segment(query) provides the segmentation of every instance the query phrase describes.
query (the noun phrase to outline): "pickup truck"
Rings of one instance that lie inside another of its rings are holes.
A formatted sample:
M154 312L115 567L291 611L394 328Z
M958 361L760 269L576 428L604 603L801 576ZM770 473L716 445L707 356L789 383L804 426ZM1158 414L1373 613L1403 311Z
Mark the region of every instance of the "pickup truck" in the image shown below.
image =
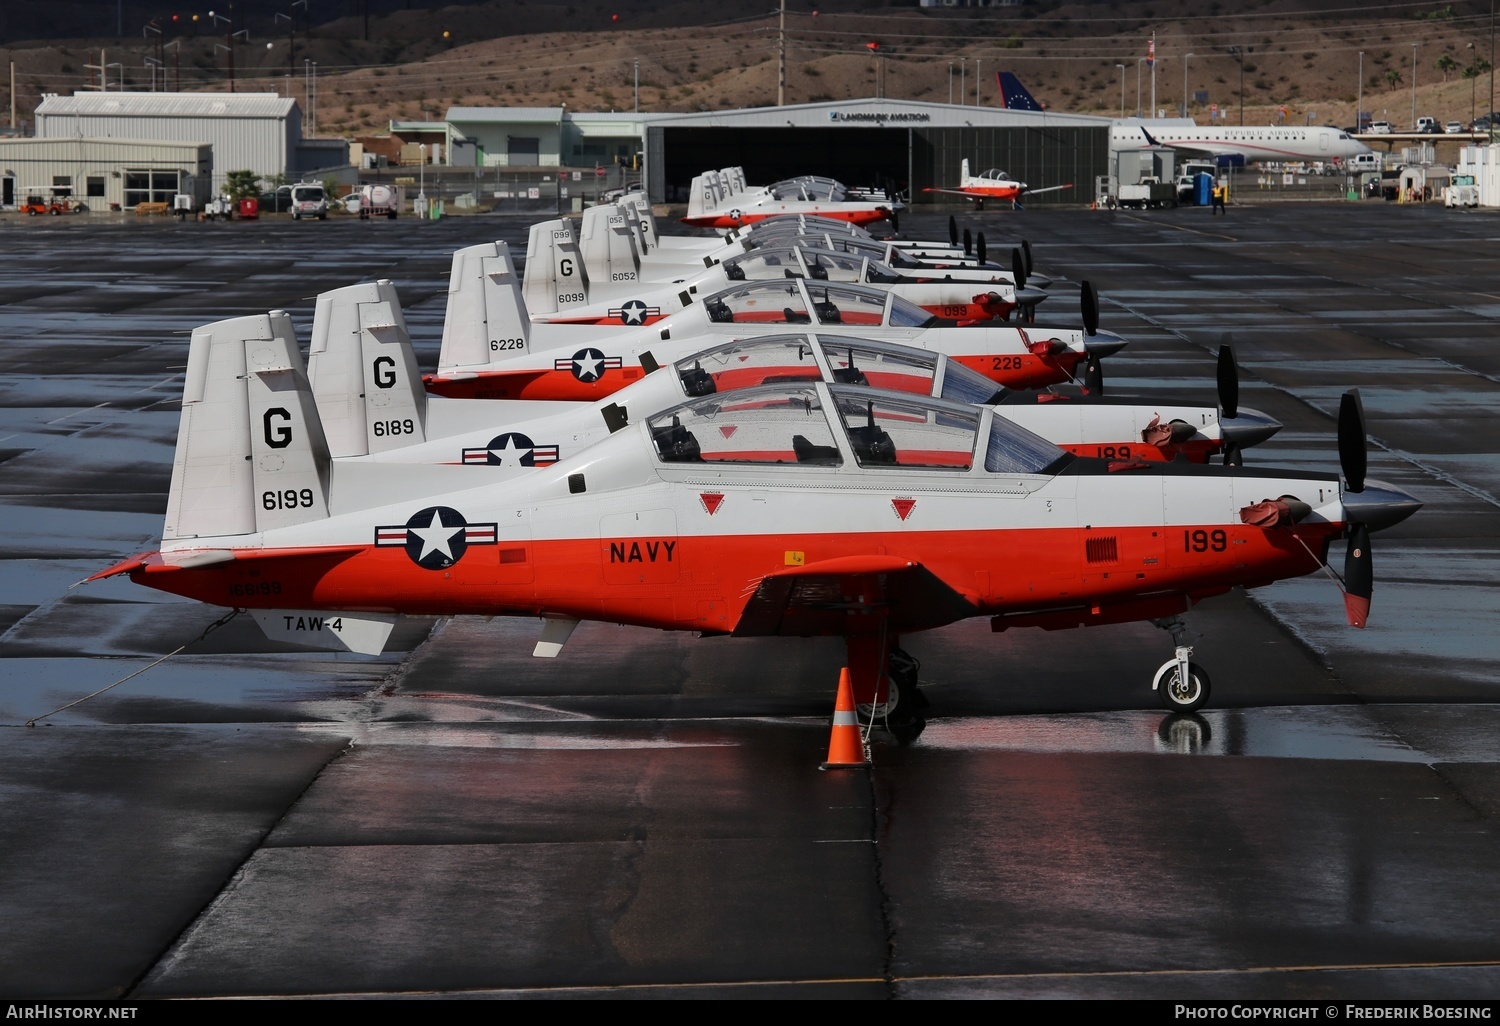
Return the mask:
M1143 209L1151 208L1174 207L1178 205L1178 196L1176 184L1164 183L1154 177L1147 177L1134 184L1123 184L1119 186L1116 200L1119 206Z

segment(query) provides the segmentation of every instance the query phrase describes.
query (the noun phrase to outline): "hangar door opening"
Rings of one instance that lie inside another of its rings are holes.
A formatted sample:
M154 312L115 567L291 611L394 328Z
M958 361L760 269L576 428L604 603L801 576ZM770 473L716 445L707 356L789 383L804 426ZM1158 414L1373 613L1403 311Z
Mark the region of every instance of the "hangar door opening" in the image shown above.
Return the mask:
M747 184L761 186L806 173L831 177L851 186L876 185L892 178L904 190L909 174L909 129L899 128L832 127L828 128L734 128L668 127L663 130L665 199L684 202L693 177L707 170L736 166L744 167Z

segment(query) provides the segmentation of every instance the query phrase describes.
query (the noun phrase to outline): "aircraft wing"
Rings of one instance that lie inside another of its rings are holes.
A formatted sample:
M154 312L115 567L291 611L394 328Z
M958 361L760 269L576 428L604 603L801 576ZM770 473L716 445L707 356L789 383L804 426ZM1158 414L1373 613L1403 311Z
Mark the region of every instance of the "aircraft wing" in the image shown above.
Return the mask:
M849 634L851 619L886 614L891 634L929 629L978 614L975 604L919 563L887 554L837 558L791 567L767 575L759 581L733 632L734 636L804 636Z
M923 193L940 193L958 195L964 196L971 199L982 198L986 198L974 192L960 189L947 189L932 187L924 187Z

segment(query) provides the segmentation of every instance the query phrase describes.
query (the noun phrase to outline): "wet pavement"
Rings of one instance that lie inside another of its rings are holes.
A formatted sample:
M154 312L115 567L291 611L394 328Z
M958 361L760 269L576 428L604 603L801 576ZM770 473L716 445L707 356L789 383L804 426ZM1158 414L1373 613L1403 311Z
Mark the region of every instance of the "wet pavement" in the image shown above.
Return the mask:
M403 623L381 658L311 653L268 642L246 617L194 642L222 612L115 580L71 589L84 576L154 543L165 503L188 332L208 320L278 308L290 311L305 343L317 292L382 276L396 281L424 368L435 365L452 250L494 237L524 247L526 221L472 217L437 223L0 223L10 261L0 294L0 992L10 997L157 997L239 995L1500 998L1500 646L1500 289L1500 214L1372 204L1282 205L1142 214L1042 211L961 214L996 249L1027 235L1042 269L1099 287L1103 325L1133 340L1105 369L1114 389L1209 400L1220 335L1231 331L1242 370L1241 401L1287 425L1247 462L1331 469L1339 394L1360 387L1371 431L1370 471L1426 501L1419 515L1374 539L1377 584L1369 629L1347 629L1337 588L1320 574L1210 601L1188 617L1214 688L1211 707L1194 717L1166 717L1148 688L1170 640L1149 625L995 634L980 620L907 639L932 706L926 731L905 747L876 733L872 771L819 773L841 645L828 640L704 639L586 623L554 662L531 659L537 623L471 618ZM25 726L187 643L186 651L99 696ZM947 218L910 216L907 232L943 235ZM1065 317L1074 300L1061 284L1041 320Z

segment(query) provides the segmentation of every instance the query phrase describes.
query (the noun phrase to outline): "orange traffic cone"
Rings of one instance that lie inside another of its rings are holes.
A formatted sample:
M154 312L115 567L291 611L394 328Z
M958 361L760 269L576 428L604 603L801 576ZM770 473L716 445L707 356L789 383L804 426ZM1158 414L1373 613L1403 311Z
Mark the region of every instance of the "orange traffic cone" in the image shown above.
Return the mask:
M819 769L840 768L854 768L866 766L867 762L856 715L848 667L841 670L827 759Z

